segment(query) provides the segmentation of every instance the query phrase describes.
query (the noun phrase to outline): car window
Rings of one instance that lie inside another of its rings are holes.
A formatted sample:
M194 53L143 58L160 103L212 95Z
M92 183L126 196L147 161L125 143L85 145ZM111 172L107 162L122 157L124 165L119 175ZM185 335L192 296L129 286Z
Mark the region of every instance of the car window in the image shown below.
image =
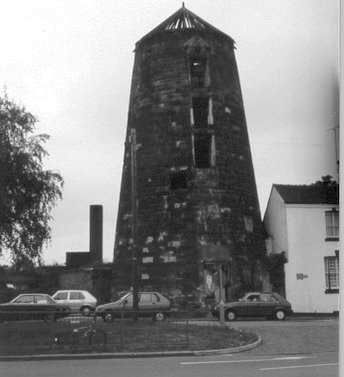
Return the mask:
M272 296L270 298L271 303L272 302L278 302L279 301L276 297Z
M146 303L150 302L148 303L152 302L152 295L149 293L142 293L140 296L140 303Z
M260 301L265 302L269 302L273 301L271 299L271 295L269 294L261 294L260 297Z
M47 299L43 296L39 295L35 295L37 296L34 296L34 302L38 304L46 304L48 303Z
M70 292L70 300L78 300L83 299L85 298L83 294L80 292Z
M122 303L126 302L125 303L130 305L131 304L132 306L133 302L133 296L132 294L128 294L128 296L124 297L122 301Z
M67 300L68 294L68 292L60 292L58 293L54 296L55 301L56 300Z
M157 294L153 293L152 296L152 302L155 303L159 302L160 300L160 298Z
M251 295L247 295L245 298L245 301L254 302L259 301L259 294L249 294Z
M22 296L18 297L15 301L12 302L17 303L34 303L34 295L24 295L26 296Z

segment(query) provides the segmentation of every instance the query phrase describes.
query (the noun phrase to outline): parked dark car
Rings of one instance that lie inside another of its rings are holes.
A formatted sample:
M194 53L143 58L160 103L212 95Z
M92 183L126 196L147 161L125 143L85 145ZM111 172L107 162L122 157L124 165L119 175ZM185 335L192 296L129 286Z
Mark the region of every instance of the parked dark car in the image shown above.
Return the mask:
M43 320L47 322L52 322L59 318L65 317L69 315L71 311L70 307L68 305L56 303L49 295L37 293L30 293L26 294L21 294L8 303L2 304L0 306L0 322L6 321L25 320Z
M262 317L273 318L277 320L284 320L286 316L292 313L291 304L279 294L272 292L252 292L246 294L243 298L238 301L228 302L224 302L224 313L226 321L234 321L238 317ZM212 311L212 316L219 318L219 305L216 305Z
M156 320L160 321L164 319L171 306L171 304L169 300L161 294L157 292L139 292L139 315L146 316L152 316ZM117 301L102 305L96 307L96 315L101 317L106 322L112 322L116 317L119 318L121 317L121 312L123 312L125 316L132 315L133 313L133 293L131 292L126 294Z
M202 303L191 295L190 296L184 295L179 295L177 296L172 296L168 297L171 303L171 305L172 309L185 310L197 310L202 308Z

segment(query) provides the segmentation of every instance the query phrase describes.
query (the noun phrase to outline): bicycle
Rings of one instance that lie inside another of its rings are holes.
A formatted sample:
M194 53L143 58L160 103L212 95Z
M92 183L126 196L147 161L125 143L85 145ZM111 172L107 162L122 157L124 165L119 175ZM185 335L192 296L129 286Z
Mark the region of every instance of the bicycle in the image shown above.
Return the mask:
M76 345L81 344L83 339L87 339L89 345L93 346L104 347L107 343L107 333L100 329L96 328L96 316L93 316L90 326L86 326L78 328L75 328L71 331L64 331L55 333L51 335L50 342L52 346L57 346Z

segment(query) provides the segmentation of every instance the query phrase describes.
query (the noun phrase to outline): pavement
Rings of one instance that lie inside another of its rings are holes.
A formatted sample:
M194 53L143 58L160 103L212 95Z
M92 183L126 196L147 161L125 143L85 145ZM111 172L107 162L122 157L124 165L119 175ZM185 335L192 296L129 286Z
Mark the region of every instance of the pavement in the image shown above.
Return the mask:
M232 354L247 351L252 351L263 343L262 353L268 352L270 344L276 351L276 339L283 337L284 342L290 350L289 353L295 353L297 344L304 351L303 339L305 335L300 335L300 328L305 328L307 321L309 334L315 334L306 339L308 343L314 343L322 348L323 346L321 339L330 339L331 344L325 344L329 348L335 350L336 346L336 326L333 326L333 321L337 322L337 316L329 315L317 315L313 314L294 314L285 321L271 321L257 320L253 321L247 320L226 323L227 326L232 326L235 328L248 329L258 335L258 340L250 344L244 346L224 349L188 351L141 352L113 353L91 353L69 354L53 354L9 356L0 356L0 361L56 360L100 359L123 358L171 357L176 356L204 356ZM220 326L219 320L210 319L191 319L190 323L201 325L209 325ZM298 335L302 336L300 342L297 338ZM333 333L331 337L328 337L329 331ZM314 321L321 321L315 325ZM281 350L285 353L285 349Z

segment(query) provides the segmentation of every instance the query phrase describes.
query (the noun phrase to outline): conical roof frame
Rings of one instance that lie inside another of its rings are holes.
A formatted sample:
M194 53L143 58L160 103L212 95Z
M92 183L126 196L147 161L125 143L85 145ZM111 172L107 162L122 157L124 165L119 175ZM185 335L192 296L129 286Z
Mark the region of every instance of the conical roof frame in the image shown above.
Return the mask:
M138 43L145 39L162 32L168 32L190 30L190 29L197 30L201 30L215 32L220 34L228 38L233 42L234 42L232 38L218 29L213 26L209 23L198 16L186 8L183 2L183 6L177 11L160 24L150 32L143 37L141 39Z

